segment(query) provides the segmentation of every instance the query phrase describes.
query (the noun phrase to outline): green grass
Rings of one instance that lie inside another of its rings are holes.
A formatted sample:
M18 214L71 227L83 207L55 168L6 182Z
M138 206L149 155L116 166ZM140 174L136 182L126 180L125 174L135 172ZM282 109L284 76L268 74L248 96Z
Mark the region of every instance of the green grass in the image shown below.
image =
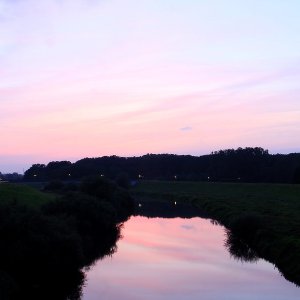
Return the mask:
M300 210L300 185L272 184L220 183L196 182L182 182L150 181L142 181L138 186L133 189L133 192L136 197L150 198L165 200L173 200L190 202L211 212L217 212L221 210L227 215L223 221L227 223L229 216L233 217L238 215L243 212L254 212L264 217L272 218L276 217L276 224L280 218L285 221L287 226L283 227L290 227L291 223L300 224L300 220L299 216Z
M38 207L47 202L52 200L56 198L55 194L46 193L42 192L37 189L23 184L1 183L0 186L0 203L7 202L13 202L17 201L18 203L28 205L32 207Z
M180 182L150 181L142 181L132 191L135 198L149 201L153 200L170 201L183 201L192 203L205 210L215 219L223 224L228 228L231 228L236 220L242 216L253 215L264 221L264 227L257 232L252 242L260 256L276 264L286 278L300 285L300 185L274 184L219 183L205 182Z

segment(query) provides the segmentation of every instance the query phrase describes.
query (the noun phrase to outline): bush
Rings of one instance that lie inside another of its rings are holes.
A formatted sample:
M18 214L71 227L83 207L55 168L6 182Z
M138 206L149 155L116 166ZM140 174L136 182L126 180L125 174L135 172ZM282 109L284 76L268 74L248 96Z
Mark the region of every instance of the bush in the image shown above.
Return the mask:
M82 242L81 245L84 256L85 264L91 260L91 256L99 257L99 254L109 254L111 246L111 241L115 242L118 237L118 230L116 226L116 211L110 203L100 200L94 197L78 193L69 193L60 199L49 203L43 207L43 212L49 216L55 216L56 218L68 220L71 227L77 232L80 237Z
M112 182L102 177L98 176L91 176L93 177L89 177L84 180L83 181L80 188L80 191L88 195L96 197L107 201L111 201L113 197L114 193L117 188L115 184Z
M64 188L64 184L63 182L58 180L53 180L55 181L51 181L45 185L44 190L47 191L60 191Z
M58 278L63 278L66 274L76 271L82 266L84 261L81 246L81 241L79 235L62 220L45 216L33 209L16 204L12 205L2 205L0 207L0 261L1 269L10 277L15 281L17 286L22 289L26 286L40 286L57 282Z
M130 181L127 173L122 173L118 174L118 175L116 179L116 182L118 186L125 189L129 189L130 187Z
M255 214L245 214L238 217L231 222L230 229L235 235L244 239L248 241L252 240L259 230L263 228L265 225L263 219L259 216Z
M81 186L81 192L85 193L98 199L110 203L115 209L117 218L117 222L125 221L129 215L133 213L134 205L134 201L127 190L123 189L119 187L114 183L102 177L98 176L96 177L90 177L84 180Z

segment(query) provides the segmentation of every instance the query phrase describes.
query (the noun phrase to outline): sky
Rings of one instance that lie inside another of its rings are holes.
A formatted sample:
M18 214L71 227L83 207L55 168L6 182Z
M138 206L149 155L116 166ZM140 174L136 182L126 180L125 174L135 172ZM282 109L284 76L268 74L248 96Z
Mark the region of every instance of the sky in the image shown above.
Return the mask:
M54 160L66 160L75 161L84 157L96 157L106 155L137 156L149 153L167 153L201 155L217 150L241 147L263 147L273 153L300 152L300 1L292 0L112 0L0 0L0 172L22 172L35 163L47 163Z

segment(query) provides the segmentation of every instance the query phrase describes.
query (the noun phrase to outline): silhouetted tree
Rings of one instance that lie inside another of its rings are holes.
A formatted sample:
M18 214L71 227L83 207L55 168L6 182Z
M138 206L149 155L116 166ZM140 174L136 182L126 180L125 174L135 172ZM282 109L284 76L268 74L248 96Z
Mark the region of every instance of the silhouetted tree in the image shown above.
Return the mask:
M279 154L273 155L269 154L267 150L260 147L245 147L247 148L228 149L215 151L208 155L199 156L164 154L149 154L139 157L129 157L107 156L95 158L84 158L72 164L66 161L62 162L50 162L47 166L38 164L34 165L25 172L24 179L28 181L36 180L40 181L45 180L78 180L88 176L100 176L120 182L121 178L118 175L126 173L128 177L134 180L141 177L145 179L172 180L184 180L219 181L248 182L272 182L291 183L297 181L297 174L295 166L300 166L300 153L294 153L285 155Z
M119 174L118 175L116 178L116 182L118 185L119 186L126 189L129 189L130 185L130 182L128 174L124 172L123 172Z
M294 173L293 182L299 184L300 182L300 166L298 167L297 167Z

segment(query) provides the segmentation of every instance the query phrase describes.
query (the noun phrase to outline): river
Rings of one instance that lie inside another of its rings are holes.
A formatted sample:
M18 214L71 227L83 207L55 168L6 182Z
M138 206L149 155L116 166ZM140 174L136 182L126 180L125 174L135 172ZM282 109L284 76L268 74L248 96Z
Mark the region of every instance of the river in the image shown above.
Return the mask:
M213 223L210 219L191 216L187 218L178 217L175 213L174 216L157 217L133 216L124 224L122 231L123 238L118 241L118 251L111 256L99 261L86 272L86 281L83 291L82 300L151 300L178 300L186 299L190 300L203 299L209 300L220 299L241 300L266 299L279 300L300 299L300 288L284 279L273 265L261 259L254 259L254 262L246 262L242 259L234 259L225 246L226 234L224 227Z

